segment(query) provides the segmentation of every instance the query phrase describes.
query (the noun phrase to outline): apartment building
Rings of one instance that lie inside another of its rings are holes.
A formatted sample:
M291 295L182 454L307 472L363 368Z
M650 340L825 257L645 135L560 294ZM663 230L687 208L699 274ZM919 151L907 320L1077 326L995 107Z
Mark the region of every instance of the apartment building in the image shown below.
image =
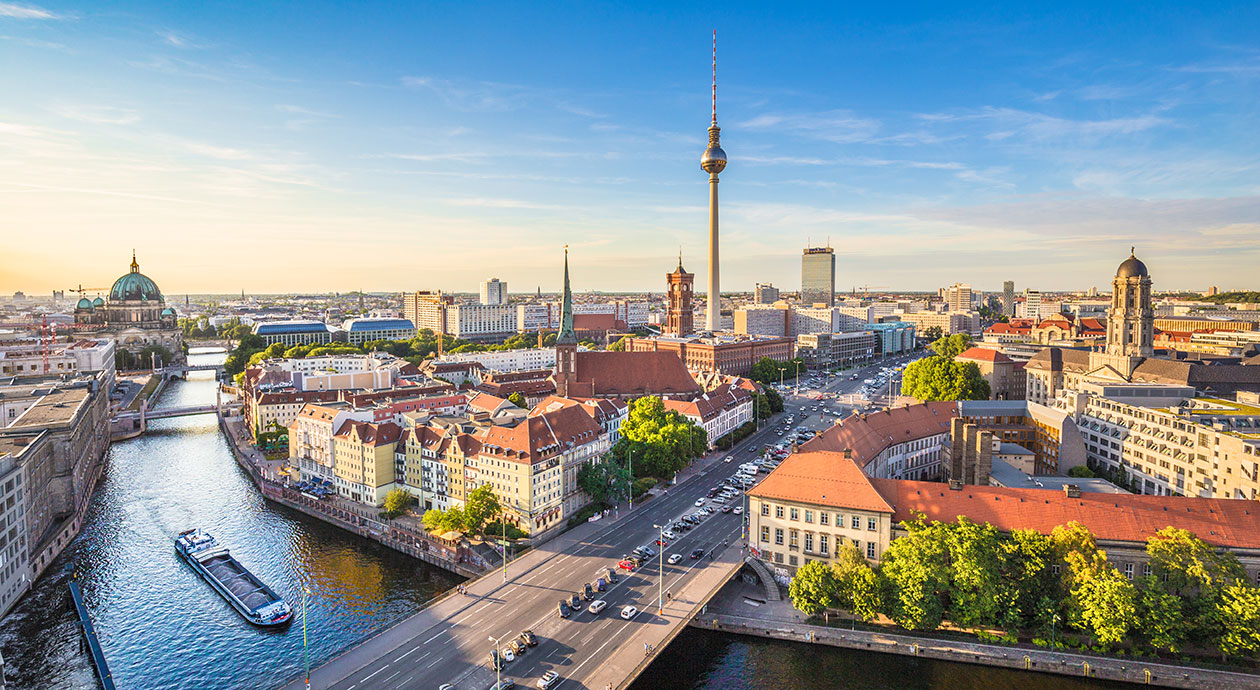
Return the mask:
M818 368L849 367L871 361L878 353L879 338L875 332L870 330L862 330L836 333L823 333L803 334L796 336L796 352L809 368Z
M332 437L333 481L338 494L352 500L376 506L382 505L386 495L395 485L395 450L403 429L392 422L376 423L346 420Z
M343 326L348 344L359 346L365 343L380 340L391 340L395 341L410 340L416 336L417 330L413 322L407 319L387 318L356 318L345 321Z
M289 444L289 462L291 466L297 466L300 480L317 479L334 481L334 436L348 420L367 422L371 420L371 409L357 410L344 402L329 403L305 403L288 428Z
M801 446L801 451L830 451L840 453L848 452L858 468L873 477L903 479L938 479L944 476L942 449L949 437L951 420L958 415L958 402L930 402L885 410L870 414L854 414Z
M43 343L37 340L27 340L17 341L0 346L0 376L17 377L54 376L105 373L104 381L111 389L115 378L115 343L109 339L74 339L68 341L52 342L46 350Z
M718 439L730 433L744 424L754 421L753 398L748 391L730 384L721 384L716 388L690 401L672 400L664 401L665 408L677 412L705 430L709 446L712 448Z

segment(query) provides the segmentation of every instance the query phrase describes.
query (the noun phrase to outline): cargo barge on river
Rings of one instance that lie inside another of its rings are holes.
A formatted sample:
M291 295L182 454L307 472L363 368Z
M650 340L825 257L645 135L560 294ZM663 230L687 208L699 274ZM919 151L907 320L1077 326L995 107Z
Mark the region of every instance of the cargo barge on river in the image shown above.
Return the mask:
M176 541L176 552L249 622L259 626L276 626L285 624L291 621L293 614L292 608L269 587L241 565L230 553L227 547L221 545L209 534L199 529L192 529L180 533Z

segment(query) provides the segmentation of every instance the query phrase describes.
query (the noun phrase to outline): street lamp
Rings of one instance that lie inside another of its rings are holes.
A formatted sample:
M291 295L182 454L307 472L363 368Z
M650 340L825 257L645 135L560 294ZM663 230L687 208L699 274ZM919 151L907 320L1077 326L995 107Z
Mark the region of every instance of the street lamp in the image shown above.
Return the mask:
M500 517L502 529L502 538L500 544L502 549L503 563L503 582L507 583L507 571L506 567L507 563L507 549L508 543L506 539L506 511L501 511Z
M308 587L302 585L302 609L303 631L303 643L305 674L305 686L306 690L310 690L311 686L310 680L309 661L307 630L307 596L311 593Z
M630 486L628 491L629 495L629 512L633 512L633 491L634 481L632 465L632 450L627 449L628 465L628 471L630 475Z
M658 615L663 616L663 582L665 574L663 569L664 559L664 552L666 549L665 540L663 535L664 529L664 524L654 524L652 525L660 530L659 544L659 567L658 590Z
M496 690L501 684L501 669L503 664L502 659L501 644L499 639L489 635L488 639L495 643L495 662L494 664L496 672Z

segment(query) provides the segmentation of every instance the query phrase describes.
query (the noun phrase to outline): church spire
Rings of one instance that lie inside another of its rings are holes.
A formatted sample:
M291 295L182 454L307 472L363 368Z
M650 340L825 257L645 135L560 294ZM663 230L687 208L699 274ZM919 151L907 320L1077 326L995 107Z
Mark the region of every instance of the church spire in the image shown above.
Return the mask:
M138 273L138 263L136 257L135 249L133 247L133 259L130 265L130 273Z
M573 312L568 263L568 250L566 244L564 262L564 277L561 324L557 339L557 344L576 344L576 338L573 328Z

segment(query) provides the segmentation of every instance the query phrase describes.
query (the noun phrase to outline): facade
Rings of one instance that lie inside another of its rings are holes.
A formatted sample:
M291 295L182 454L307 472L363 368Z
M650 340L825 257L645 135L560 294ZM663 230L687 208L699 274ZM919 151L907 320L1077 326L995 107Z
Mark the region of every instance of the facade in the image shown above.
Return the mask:
M1251 582L1260 576L1260 514L1249 501L1083 492L1070 484L1063 490L1032 489L869 478L840 452L802 452L790 456L763 481L748 491L753 555L766 561L782 579L809 561L833 561L837 544L852 543L872 562L879 559L892 541L906 534L900 523L922 517L928 521L951 522L962 516L1005 532L1029 528L1047 536L1058 526L1076 522L1090 530L1109 561L1129 579L1148 573L1146 540L1168 526L1187 530L1211 545L1237 555Z
M115 342L107 338L93 338L51 343L46 352L42 342L32 340L11 342L0 346L0 376L11 377L73 376L103 372L105 380L111 390L115 377Z
M992 432L992 437L1000 442L1017 444L1033 453L1033 475L1065 474L1073 467L1086 464L1085 443L1081 432L1070 414L1060 409L1020 400L995 400L991 401L958 401L958 416L962 422ZM947 443L943 463L948 470L951 465L950 448ZM952 478L960 478L956 473L951 473Z
M1042 296L1040 290L1025 289L1025 298L1023 304L1023 313L1017 315L1025 318L1040 319L1042 316Z
M100 297L90 300L85 297L80 298L74 311L74 323L78 325L77 334L112 340L118 350L126 350L135 356L148 347L163 347L178 360L183 360L183 331L178 327L176 312L172 307L167 307L163 296L155 282L141 273L134 252L129 272L116 280L111 289L107 300Z
M500 351L445 354L440 360L445 363L477 363L487 370L505 372L545 369L554 368L556 361L555 348L524 348Z
M753 365L764 356L779 361L789 361L795 356L795 341L787 337L723 336L685 338L626 338L624 350L628 353L673 353L682 361L685 368L696 371L736 375L746 375Z
M829 247L804 248L802 256L802 284L800 300L802 305L822 305L831 308L835 303L835 259L834 250Z
M735 333L743 335L770 336L783 337L792 333L792 327L793 309L785 303L780 302L772 305L753 305L735 309L733 313L733 323Z
M921 311L912 313L898 314L897 318L904 322L913 323L918 332L934 327L939 328L943 334L950 335L958 333L976 335L980 334L980 317L973 312L933 312Z
M972 311L973 292L971 285L956 283L944 289L944 296L947 307L949 311L960 312Z
M956 361L976 363L981 375L989 384L991 390L990 399L999 400L1022 400L1025 396L1025 386L1026 376L1023 363L1018 363L1002 353L995 350L976 347L972 347L955 357Z
M694 274L687 273L683 267L680 254L678 266L674 271L666 275L668 304L665 324L663 330L665 334L681 337L689 335L694 332L692 299Z
M499 280L498 278L490 278L480 284L480 304L485 305L503 305L508 303L507 287L507 283Z
M289 346L294 346L310 344L324 344L332 342L332 331L327 325L319 321L307 320L287 320L283 321L261 322L254 324L252 332L262 338L269 345L279 343Z
M300 480L319 479L334 482L334 452L333 437L348 420L366 422L371 420L371 410L355 410L346 402L336 403L306 403L288 428L290 465L298 467Z
M403 294L403 315L405 319L412 322L418 330L429 330L435 333L442 334L448 333L447 328L447 308L454 304L454 298L449 295L444 295L440 290L435 292L427 291L418 291Z
M1003 314L1008 317L1015 317L1015 285L1014 281L1004 281L1003 286L1003 293L1002 300Z
M958 402L930 402L868 414L854 414L801 446L801 451L830 451L847 454L860 470L870 476L887 478L940 480L945 474L942 450L948 440L951 422L958 414Z
M517 333L516 317L518 312L514 306L507 304L491 305L460 303L444 307L446 320L446 334L463 340L480 341L501 341Z
M796 339L796 352L809 368L818 368L851 367L872 361L878 354L879 337L873 330L832 333L799 334Z
M780 290L771 284L756 283L753 293L753 304L773 304L780 300Z
M748 391L728 384L723 384L713 390L709 391L690 401L672 400L664 401L665 408L677 412L705 430L710 448L714 447L716 441L746 423L754 422L753 397Z
M913 351L917 345L915 324L899 321L888 321L883 323L869 324L865 328L875 333L877 345L877 355L888 356L907 353Z
M401 429L398 425L388 422L378 424L347 420L333 437L333 468L334 484L339 495L370 505L379 506L383 504L386 495L395 485L395 450L401 434Z
M613 327L626 330L642 328L649 323L649 310L647 302L636 300L612 300L604 302L586 301L572 303L573 315L606 315L612 318L608 322ZM562 310L561 301L548 301L516 305L517 333L535 333L541 331L553 331L559 329Z
M415 337L417 330L413 322L405 319L383 318L358 318L347 320L343 325L346 335L346 343L357 346L376 340L410 340Z

